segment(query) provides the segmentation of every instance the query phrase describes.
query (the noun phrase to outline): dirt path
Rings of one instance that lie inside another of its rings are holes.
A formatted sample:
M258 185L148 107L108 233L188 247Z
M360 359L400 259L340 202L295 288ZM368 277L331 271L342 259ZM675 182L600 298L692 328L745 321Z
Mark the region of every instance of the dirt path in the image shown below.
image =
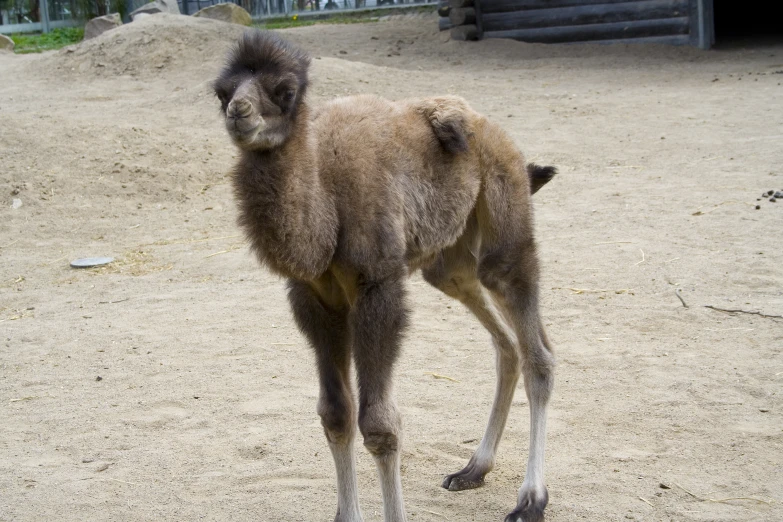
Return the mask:
M0 333L0 520L253 520L276 521L332 520L336 502L332 464L315 411L317 388L311 353L291 322L282 282L257 267L234 224L235 210L227 177L233 155L208 86L238 29L207 20L159 15L67 50L36 56L0 55ZM720 312L704 305L783 315L783 269L780 252L783 202L756 201L764 191L783 188L783 45L706 52L660 47L539 46L500 41L444 43L432 18L405 18L373 24L309 27L284 33L313 52L314 102L349 93L375 93L394 98L456 93L508 129L531 160L560 166L561 175L535 196L545 320L559 360L548 442L549 521L778 521L783 519L783 322L778 319ZM397 373L398 399L405 421L403 484L410 521L498 521L511 509L522 478L527 446L527 404L520 388L495 469L484 488L456 494L439 488L441 477L462 467L482 434L494 387L493 359L488 337L462 307L433 291L418 276L411 279L412 325ZM358 456L362 507L368 521L380 520L380 494L372 461L363 449ZM118 258L109 268L76 272L67 261L97 254Z

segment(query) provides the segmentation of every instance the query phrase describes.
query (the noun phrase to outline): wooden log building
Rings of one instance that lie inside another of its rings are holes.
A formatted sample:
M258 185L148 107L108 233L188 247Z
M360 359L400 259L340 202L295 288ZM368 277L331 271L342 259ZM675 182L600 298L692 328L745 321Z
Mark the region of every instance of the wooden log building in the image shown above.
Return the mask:
M715 43L713 0L441 0L439 4L440 30L450 30L452 40L474 40L486 38L509 38L532 43L570 43L581 42L604 43L655 43L696 46L707 50Z

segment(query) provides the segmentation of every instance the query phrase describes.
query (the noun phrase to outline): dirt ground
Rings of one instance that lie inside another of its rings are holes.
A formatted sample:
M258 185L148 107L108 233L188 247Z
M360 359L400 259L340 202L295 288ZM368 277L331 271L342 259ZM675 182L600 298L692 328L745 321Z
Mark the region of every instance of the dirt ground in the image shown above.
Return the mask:
M291 320L281 280L258 268L237 228L228 175L234 156L208 85L240 28L202 19L157 15L68 49L37 55L0 56L0 521L146 520L331 521L337 504L333 466L315 409L317 390L312 354ZM403 17L372 24L309 27L282 32L313 52L311 99L316 103L350 93L375 93L395 99L454 92L508 129L530 160L560 166L560 176L534 196L542 272L543 315L558 356L556 392L550 410L547 463L550 521L783 521L783 320L746 313L726 313L705 306L783 315L782 202L756 201L764 191L783 188L783 43L738 45L712 51L652 46L544 46L497 40L472 43L445 41L432 17ZM403 486L410 521L499 521L514 505L527 454L528 413L524 390L519 388L495 470L481 489L457 493L440 489L441 478L465 464L485 427L494 388L494 360L488 336L460 305L437 293L415 275L409 284L413 318L395 380L404 423ZM381 520L380 492L372 460L359 444L360 501L367 521ZM103 269L71 270L69 260L101 254L117 258Z

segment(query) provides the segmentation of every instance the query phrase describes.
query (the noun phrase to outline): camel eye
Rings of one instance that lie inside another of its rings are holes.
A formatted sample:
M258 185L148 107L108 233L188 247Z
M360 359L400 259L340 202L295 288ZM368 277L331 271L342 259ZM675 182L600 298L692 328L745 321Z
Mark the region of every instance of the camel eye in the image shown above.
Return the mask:
M294 86L287 82L283 82L276 87L274 92L277 99L284 103L290 103L294 99L296 94L296 90Z

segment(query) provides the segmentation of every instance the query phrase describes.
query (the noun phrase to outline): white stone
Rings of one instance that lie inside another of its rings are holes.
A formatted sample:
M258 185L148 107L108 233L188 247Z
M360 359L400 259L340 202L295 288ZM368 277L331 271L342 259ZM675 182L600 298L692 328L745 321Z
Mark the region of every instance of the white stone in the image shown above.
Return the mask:
M223 3L207 7L197 12L192 16L201 17L247 26L251 26L252 21L250 14L244 8L232 3Z
M114 13L92 19L85 25L84 36L84 40L87 40L96 37L105 32L120 26L122 23L121 18L119 13Z
M13 52L15 45L12 39L4 35L0 34L0 51L8 51Z

